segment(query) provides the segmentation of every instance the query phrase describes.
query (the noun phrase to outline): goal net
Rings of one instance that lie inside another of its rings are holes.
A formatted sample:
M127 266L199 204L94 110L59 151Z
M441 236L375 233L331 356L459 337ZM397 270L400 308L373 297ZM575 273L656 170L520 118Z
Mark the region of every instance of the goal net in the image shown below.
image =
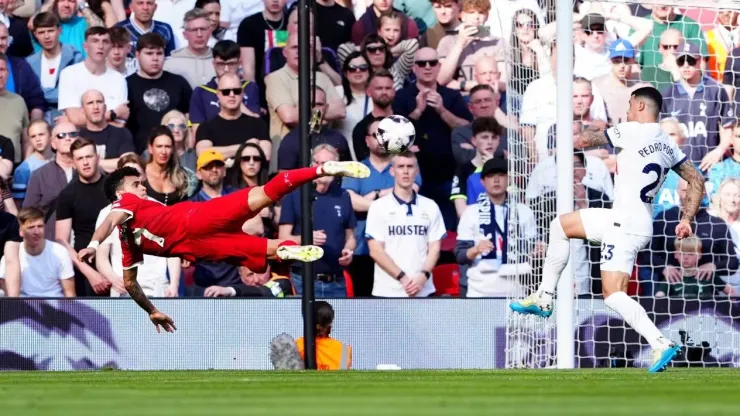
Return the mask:
M569 18L573 21L571 66L568 74L556 74L551 51L562 52L567 32L557 27L556 0L491 1L509 51L506 110L512 121L507 128L511 202L527 204L535 214L540 245L547 244L550 221L557 215L558 188L572 210L589 207L610 208L614 197L612 178L617 164L613 148L594 149L563 160L556 157L556 147L589 125L611 126L625 121L630 89L649 84L659 89L665 100L660 123L696 164L714 164L714 168L705 170L708 194L695 226L698 241L676 248L673 229L681 204L681 182L671 171L654 197L656 235L639 257L626 292L638 300L665 335L683 346L675 366L740 366L740 314L730 294L740 294L737 253L738 205L732 198L740 198L740 162L734 162L724 144L732 141L735 119L735 87L740 81L740 41L740 0L667 0L590 2L575 0ZM602 302L599 264L602 248L590 242L572 241L571 260L565 274L573 277L573 302L560 292L552 318L546 319L509 313L507 323L506 364L507 368L544 368L558 366L558 351L574 343L574 367L647 366L650 346ZM519 279L525 296L538 288L544 259L536 251L515 253L532 266L532 272ZM509 242L519 241L518 227L511 226ZM572 78L573 84L564 86L554 80ZM573 180L558 173L573 171ZM563 321L556 318L565 310L568 315ZM519 250L518 244L510 244L509 251ZM511 293L509 302L522 294ZM557 49L550 47L557 38Z

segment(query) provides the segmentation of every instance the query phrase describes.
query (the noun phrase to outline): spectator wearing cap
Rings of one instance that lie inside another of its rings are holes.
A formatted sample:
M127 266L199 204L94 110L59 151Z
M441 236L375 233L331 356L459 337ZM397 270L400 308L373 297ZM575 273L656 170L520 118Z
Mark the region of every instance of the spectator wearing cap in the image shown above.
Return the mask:
M639 76L633 70L636 55L634 47L628 40L619 39L612 42L609 48L609 57L611 61L611 69L610 73L597 78L592 81L593 86L599 90L603 96L606 107L610 125L614 125L625 122L629 105L629 99L632 91L637 88L650 85L639 81Z
M46 227L45 232L46 239L55 241L56 206L59 194L72 180L76 174L71 154L71 144L80 136L77 129L71 122L63 121L54 126L51 135L51 145L55 152L53 160L34 171L30 178L23 203L23 207L35 207L41 209L45 214Z
M676 61L681 72L682 80L673 84L664 94L661 116L677 118L688 133L687 145L682 149L693 162L700 162L701 170L706 171L714 165L722 160L731 143L731 127L735 120L734 104L730 102L729 97L724 87L706 74L701 68L702 57L699 46L695 43L686 42L679 48Z
M460 282L461 296L479 297L515 296L524 292L524 288L516 278L517 267L510 267L519 262L515 259L511 259L509 239L511 233L510 226L518 228L514 233L519 248L515 251L524 255L531 252L537 236L535 217L531 209L526 205L508 201L508 163L506 159L495 157L483 163L479 180L485 191L478 196L475 202L465 208L458 225L455 255L459 264L463 266Z
M373 288L373 269L374 263L369 254L369 249L365 235L367 213L372 202L393 192L394 179L391 173L391 155L381 148L376 138L378 125L384 117L375 117L367 126L365 133L365 142L370 155L361 162L370 168L370 177L363 179L351 178L347 177L343 178L342 187L349 193L357 221L357 226L355 230L357 245L352 263L348 269L352 277L356 296L370 296ZM417 173L413 186L414 191L418 192L421 182L421 175ZM388 91L395 91L389 79Z
M423 181L420 193L434 200L442 211L447 227L454 229L457 218L454 207L449 198L455 167L449 160L452 148L451 131L456 127L468 124L472 117L459 91L442 86L437 82L440 66L436 51L430 48L423 48L417 51L414 69L417 79L415 83L398 91L392 106L394 113L407 117L416 125L416 134L419 151L417 155Z
M653 24L650 20L632 16L624 8L616 8L614 12L607 12L603 15L595 13L588 14L582 18L581 25L586 37L584 46L575 45L574 51L575 55L574 70L575 75L591 80L608 74L612 70L611 53L609 46L616 38L606 30L606 21L611 20L629 25L632 29L632 34L625 40L632 45L641 45L651 32Z
M312 127L310 134L311 148L314 148L320 144L328 144L337 149L339 153L339 160L344 161L352 160L347 139L342 134L340 131L327 127L328 121L322 119L320 123ZM280 143L278 154L278 171L296 169L300 167L299 155L300 141L298 128L296 127L287 135L283 139ZM324 115L328 107L326 94L322 88L316 86L315 93L314 110L318 110Z
M313 244L323 247L324 256L314 263L315 277L315 292L317 297L346 297L346 284L343 272L352 262L356 243L355 234L356 220L350 196L333 177L325 177L314 180L314 190L311 198L314 230L313 235ZM302 211L299 192L292 192L283 198L279 226L279 238L292 240L301 245L300 228ZM326 144L320 144L312 150L313 166L322 166L325 162L339 160L339 155L336 149ZM291 279L297 293L302 294L303 277L297 265L291 269Z
M642 68L659 65L661 61L660 44L660 40L663 33L670 28L678 30L683 36L687 42L692 42L698 46L701 56L708 56L707 44L700 25L695 21L685 15L676 13L673 6L653 5L651 17L653 21L652 31L648 36L641 48L641 52L638 58L638 62ZM632 41L633 45L639 46L640 45Z
M191 197L189 201L202 202L230 194L236 190L223 182L226 175L225 156L220 152L213 149L207 149L199 154L196 165L197 170L196 174L201 183L200 191ZM211 286L227 287L242 284L238 267L224 262L211 262L199 261L194 264L195 295L202 295L205 289Z
M676 63L676 55L679 48L685 42L683 36L679 30L675 29L668 29L661 35L659 45L659 63L655 66L646 66L641 68L640 75L642 81L651 83L657 89L662 92L666 91L673 83L681 80L681 74L680 69Z

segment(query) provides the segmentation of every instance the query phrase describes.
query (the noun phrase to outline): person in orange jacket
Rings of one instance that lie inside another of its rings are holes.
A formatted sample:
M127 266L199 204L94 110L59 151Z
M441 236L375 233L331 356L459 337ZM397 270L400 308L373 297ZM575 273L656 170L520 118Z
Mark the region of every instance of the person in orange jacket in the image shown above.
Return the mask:
M334 315L333 307L327 301L315 301L316 342L316 358L318 370L346 370L351 368L352 358L352 347L330 337ZM301 358L305 359L304 350L305 350L303 337L299 337L296 341L297 348Z

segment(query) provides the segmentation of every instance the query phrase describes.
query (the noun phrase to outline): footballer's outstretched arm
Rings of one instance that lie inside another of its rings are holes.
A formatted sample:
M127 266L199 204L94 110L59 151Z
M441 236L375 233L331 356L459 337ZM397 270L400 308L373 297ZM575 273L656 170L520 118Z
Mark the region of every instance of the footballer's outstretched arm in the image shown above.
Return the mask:
M174 332L176 328L172 319L158 310L147 297L137 280L137 266L132 268L123 270L123 275L124 287L130 296L142 309L146 311L159 333L160 331L160 325L166 332Z
M587 127L580 135L577 143L578 147L585 149L593 147L603 146L609 143L609 141L606 135L604 130L597 128L591 127Z
M693 220L700 207L705 191L704 177L701 173L690 160L686 160L674 169L678 175L688 183L688 188L686 194L686 199L682 211L682 216L681 221L686 220L690 222Z
M90 261L94 258L96 250L100 243L110 236L115 227L121 225L131 217L131 215L125 212L119 211L111 211L96 230L95 230L90 243L88 247L78 252L78 259L83 262Z

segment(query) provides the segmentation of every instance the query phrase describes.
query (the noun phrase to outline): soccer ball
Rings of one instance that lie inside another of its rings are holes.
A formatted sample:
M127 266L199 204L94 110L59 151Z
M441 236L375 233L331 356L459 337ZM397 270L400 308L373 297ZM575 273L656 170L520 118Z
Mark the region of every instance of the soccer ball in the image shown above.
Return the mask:
M381 147L388 153L393 154L401 153L407 151L413 144L415 140L415 129L413 123L403 116L397 115L392 115L381 120L378 126L376 138Z

